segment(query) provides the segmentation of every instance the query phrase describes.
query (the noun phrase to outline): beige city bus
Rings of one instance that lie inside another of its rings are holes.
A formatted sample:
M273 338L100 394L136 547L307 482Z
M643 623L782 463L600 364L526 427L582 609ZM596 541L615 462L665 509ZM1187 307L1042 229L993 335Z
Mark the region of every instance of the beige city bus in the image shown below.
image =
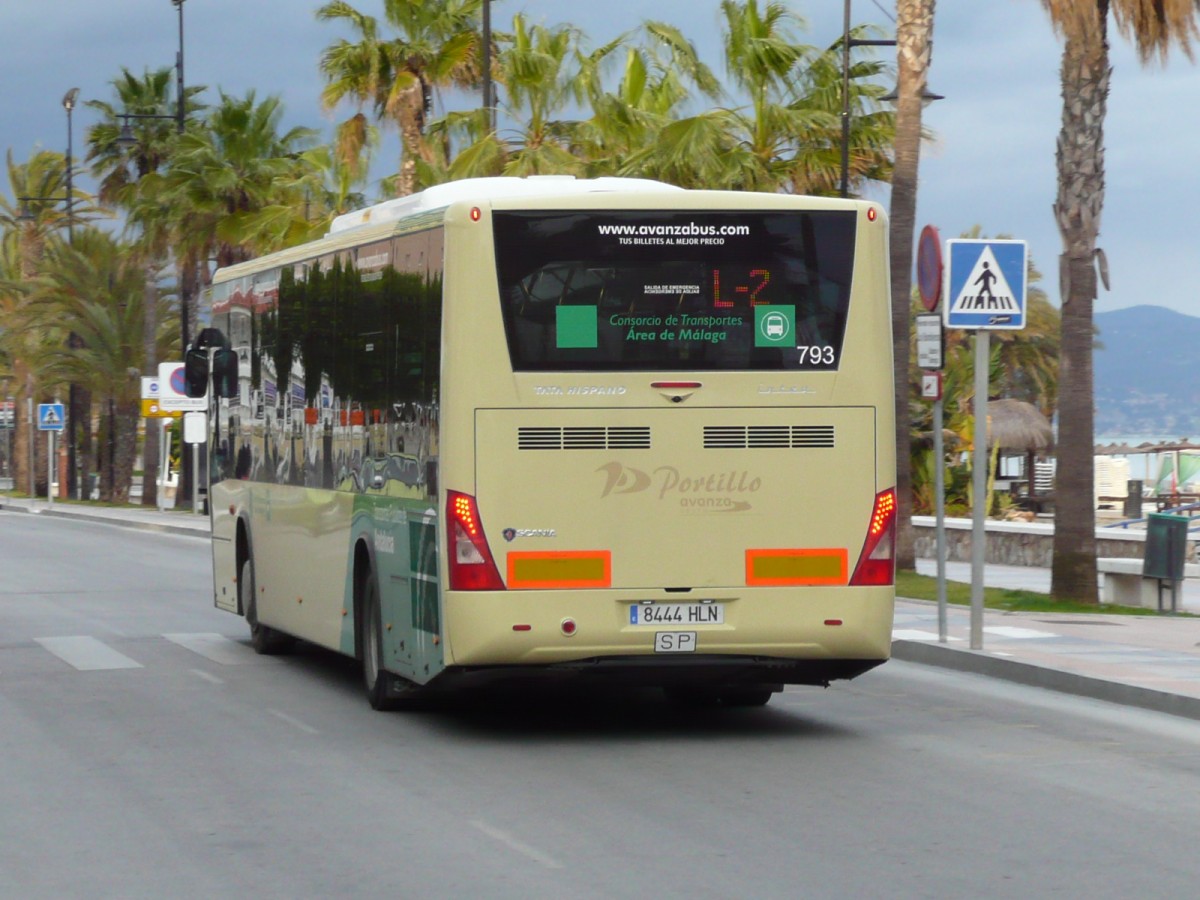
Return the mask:
M535 678L661 687L675 701L759 706L786 684L822 685L856 676L889 658L894 597L895 478L893 388L886 215L876 203L770 194L684 190L638 179L533 177L458 181L342 216L324 239L221 270L211 290L212 345L238 357L235 376L212 396L209 434L215 605L247 617L254 649L271 654L302 639L361 659L368 698L377 709L409 705L445 690Z

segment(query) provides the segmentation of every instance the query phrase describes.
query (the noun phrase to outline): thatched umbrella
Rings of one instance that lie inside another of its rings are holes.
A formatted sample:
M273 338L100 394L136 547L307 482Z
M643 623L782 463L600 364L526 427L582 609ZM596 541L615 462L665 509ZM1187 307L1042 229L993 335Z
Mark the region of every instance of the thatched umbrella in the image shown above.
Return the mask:
M1054 447L1054 432L1049 420L1033 405L1027 402L1013 399L988 400L988 438L989 448L997 446L1003 451L1017 452L1026 454L1026 470L1029 480L1029 492L1031 499L1035 494L1034 461L1036 456Z

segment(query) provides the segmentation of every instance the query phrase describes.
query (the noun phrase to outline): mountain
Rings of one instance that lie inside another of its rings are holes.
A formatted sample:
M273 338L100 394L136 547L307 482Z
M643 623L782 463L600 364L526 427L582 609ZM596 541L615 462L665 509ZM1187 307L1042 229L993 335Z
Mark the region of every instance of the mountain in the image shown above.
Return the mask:
M1095 432L1097 436L1123 435L1200 438L1200 371L1197 366L1198 356L1193 351L1200 347L1200 319L1162 307L1142 305L1094 315L1098 344L1094 357L1095 399Z

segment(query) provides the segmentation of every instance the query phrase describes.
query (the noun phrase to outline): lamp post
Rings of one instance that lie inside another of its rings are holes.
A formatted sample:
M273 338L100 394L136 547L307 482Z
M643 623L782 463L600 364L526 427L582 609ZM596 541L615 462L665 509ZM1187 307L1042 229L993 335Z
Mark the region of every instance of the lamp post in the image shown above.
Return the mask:
M841 114L842 136L841 144L840 197L847 198L849 194L850 101L849 97L850 77L850 52L852 47L865 46L895 46L897 41L887 39L871 40L851 38L851 0L844 0L844 20L842 50L842 110Z
M76 445L78 424L81 412L78 387L73 380L68 388L67 445L67 495L82 499L82 495L76 470ZM68 243L73 246L73 139L72 116L79 92L79 88L70 88L61 101L67 117L66 195ZM77 349L81 343L77 334L72 331L68 336L68 349Z
M850 37L851 21L851 0L844 0L844 20L842 50L842 106L841 121L842 129L840 183L840 197L848 198L850 123L850 101L849 96L850 74L850 52L853 47L866 46L897 46L897 41L893 39L858 39ZM943 96L932 92L926 86L921 97L923 105L945 98ZM898 90L894 89L879 99L888 102L898 101Z
M186 121L185 116L184 58L184 27L183 10L184 0L172 0L173 5L178 9L178 47L176 63L177 75L177 104L176 113L177 129L180 134L184 133Z
M173 114L145 113L117 113L122 124L115 144L125 148L136 146L139 142L133 131L130 123L131 119L156 120L169 120L174 122L179 136L186 132L186 91L184 75L184 24L183 9L185 0L170 0L178 12L178 46L175 63L176 73L176 106ZM180 321L181 353L186 353L189 339L190 279L183 260L177 257L177 266L179 275ZM147 363L150 375L155 374L155 360L152 348L148 348ZM188 471L185 458L184 482L180 488L186 488Z
M491 0L484 0L482 11L483 67L483 105L487 115L489 130L494 131L496 126L495 119L495 107L491 69Z

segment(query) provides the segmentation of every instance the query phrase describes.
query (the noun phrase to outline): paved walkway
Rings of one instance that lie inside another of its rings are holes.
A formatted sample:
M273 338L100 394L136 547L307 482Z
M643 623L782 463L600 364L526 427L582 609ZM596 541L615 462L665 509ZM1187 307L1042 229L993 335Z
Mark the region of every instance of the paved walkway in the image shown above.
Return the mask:
M937 604L898 597L894 622L893 656L899 659L969 671L1051 689L1200 719L1200 584L1185 583L1180 608L1197 616L1134 616L1086 614L984 612L982 649L970 650L970 609L952 605L947 609L947 642L939 641ZM44 515L71 516L115 525L189 534L208 534L209 518L189 512L102 507L84 504L32 502L0 496L0 510L17 510ZM1048 592L1051 574L1045 569L990 565L985 568L985 585ZM965 563L947 563L947 580L970 582L970 565ZM918 560L920 574L935 574L934 560Z

